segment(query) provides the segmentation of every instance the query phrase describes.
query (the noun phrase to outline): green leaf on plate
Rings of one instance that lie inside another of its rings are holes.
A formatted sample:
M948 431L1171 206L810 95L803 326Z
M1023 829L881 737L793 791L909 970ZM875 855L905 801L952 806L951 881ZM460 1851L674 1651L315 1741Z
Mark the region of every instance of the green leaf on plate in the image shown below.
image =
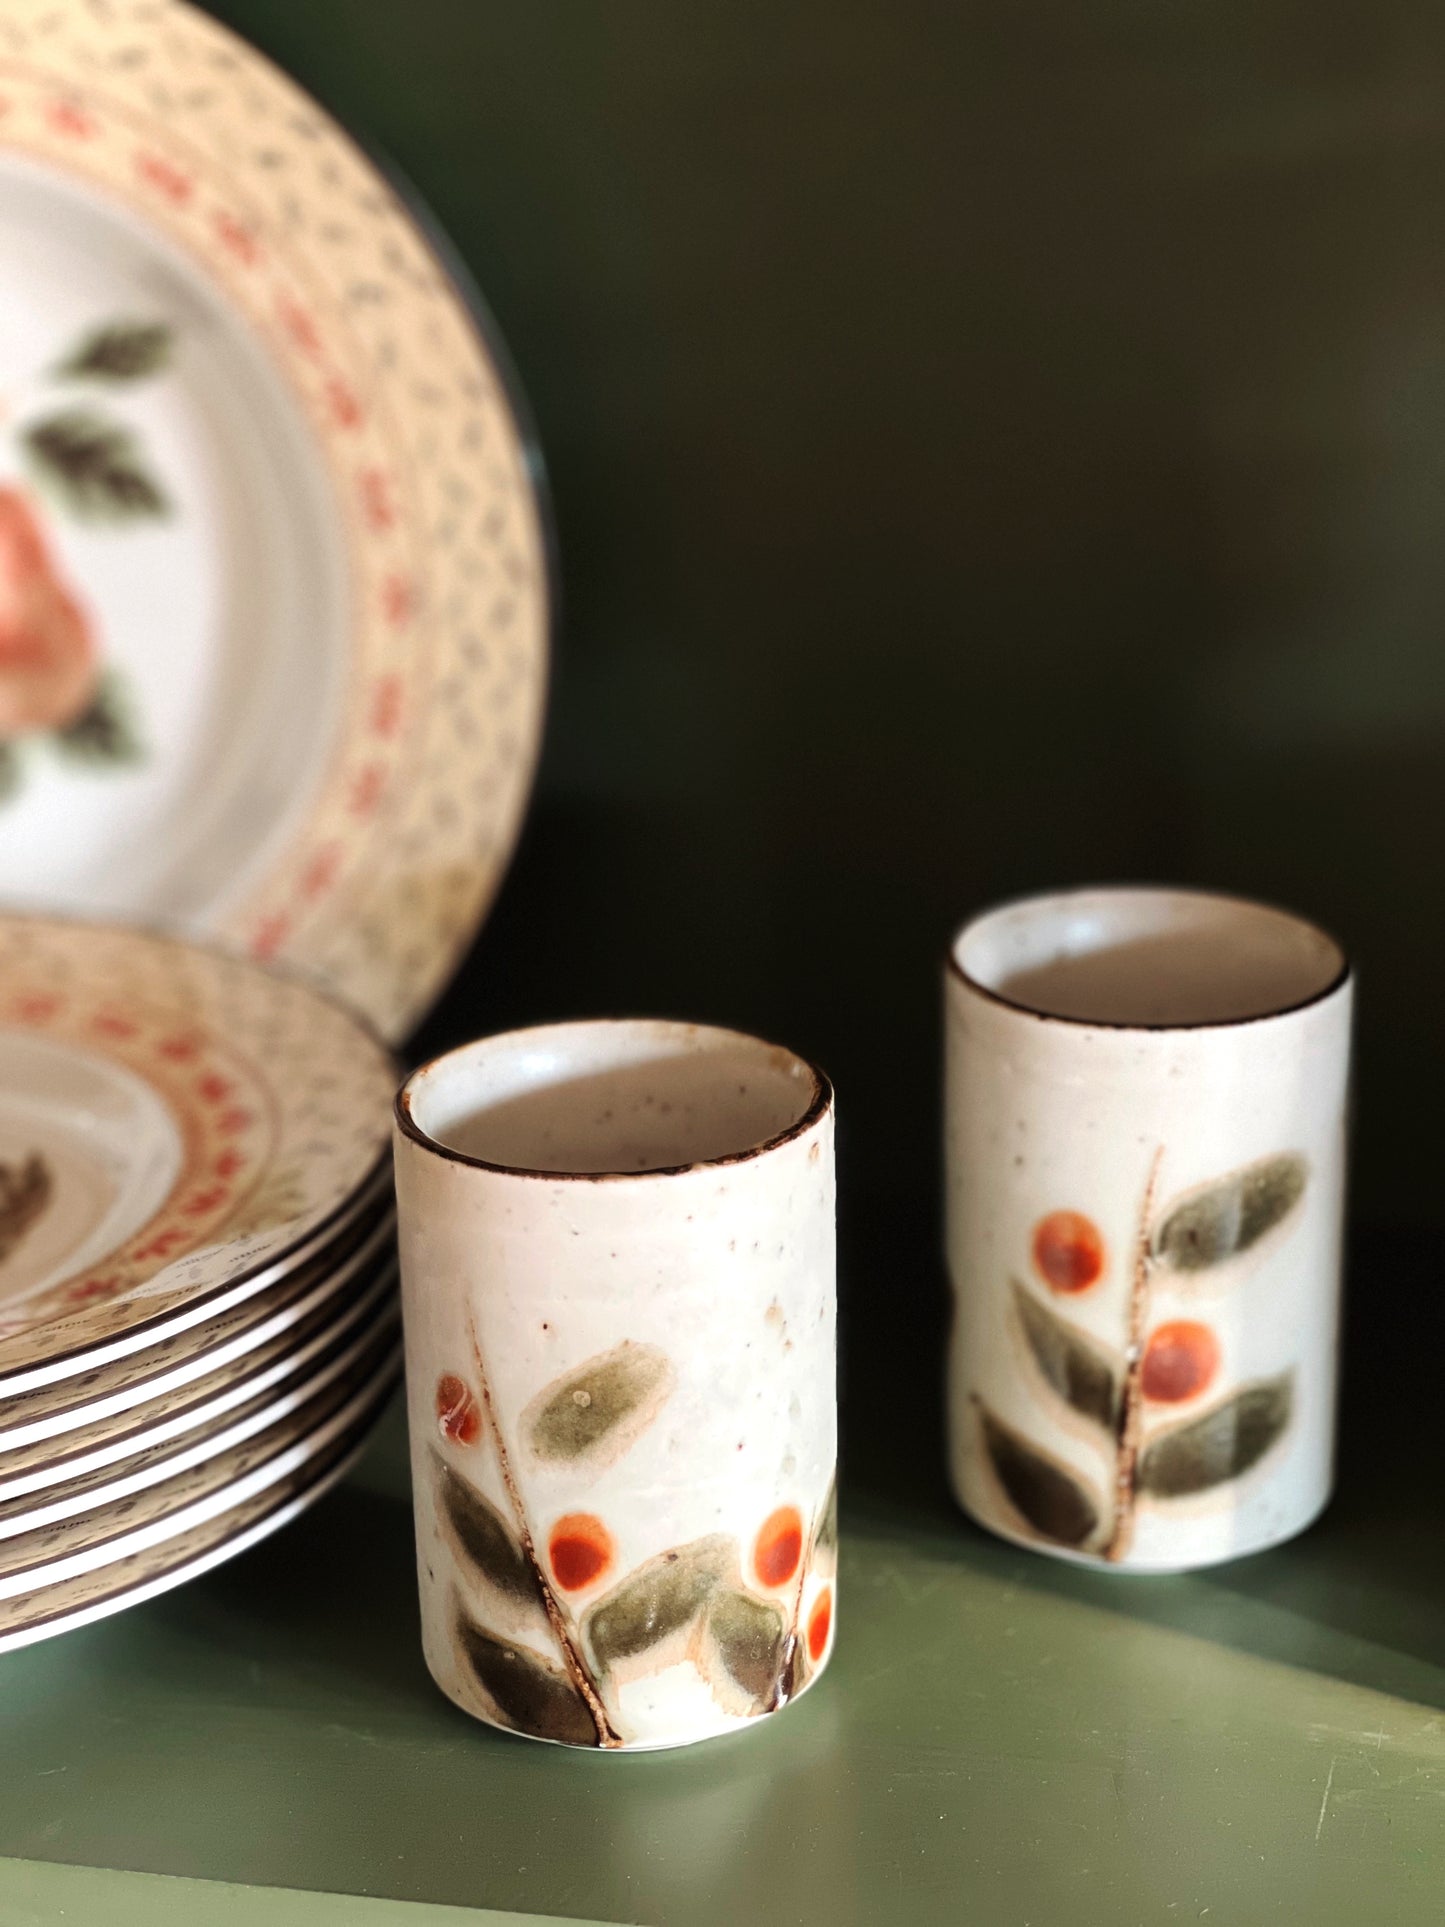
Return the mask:
M119 681L112 673L103 676L90 703L80 715L52 735L56 748L69 759L89 764L124 765L143 760L144 750L134 730Z
M1097 1531L1100 1521L1100 1504L1079 1479L980 1405L980 1416L985 1446L1000 1484L1017 1511L1040 1535L1066 1545L1080 1547Z
M161 371L169 361L173 338L171 328L160 321L117 321L106 323L91 333L55 370L58 377L90 379L121 383L142 379Z
M1291 1213L1304 1195L1308 1174L1306 1159L1293 1153L1267 1157L1197 1190L1175 1203L1162 1217L1152 1243L1155 1260L1178 1271L1197 1271L1222 1263L1256 1243Z
M130 429L88 409L74 408L46 417L23 430L22 442L35 476L79 519L100 523L119 523L165 516L170 508L165 493L148 468Z
M701 1672L730 1699L729 1685L737 1688L746 1706L737 1710L761 1711L770 1701L777 1685L786 1643L786 1623L782 1609L775 1602L762 1600L740 1589L718 1587L707 1606L704 1637L698 1663Z
M1045 1380L1075 1411L1112 1432L1117 1418L1122 1375L1105 1351L1077 1327L1059 1317L1015 1279L1012 1284L1015 1313L1030 1352Z
M691 1627L707 1606L718 1586L737 1575L738 1559L734 1543L724 1535L711 1535L655 1557L637 1568L589 1609L583 1623L583 1633L592 1661L599 1672L644 1653Z
M538 1654L495 1636L459 1613L456 1624L457 1645L462 1656L503 1722L525 1735L578 1745L598 1745L597 1727L583 1697L568 1674Z
M1140 1455L1136 1484L1139 1490L1158 1498L1180 1497L1208 1490L1237 1478L1252 1468L1282 1436L1290 1421L1293 1404L1293 1373L1286 1373L1274 1379L1247 1385L1228 1399L1199 1416L1153 1435Z
M535 1455L546 1462L602 1463L619 1457L650 1423L672 1389L674 1371L666 1355L654 1346L627 1341L610 1352L596 1356L546 1387L523 1413L522 1429Z
M439 1513L453 1546L461 1559L501 1592L519 1604L542 1606L542 1595L535 1571L520 1543L496 1509L471 1483L459 1475L438 1452L431 1453L435 1494Z
M8 800L19 791L22 777L22 768L20 752L13 743L0 739L0 805Z
M47 1160L38 1152L32 1152L16 1164L0 1164L0 1262L4 1261L30 1228L45 1212L53 1194L53 1179Z

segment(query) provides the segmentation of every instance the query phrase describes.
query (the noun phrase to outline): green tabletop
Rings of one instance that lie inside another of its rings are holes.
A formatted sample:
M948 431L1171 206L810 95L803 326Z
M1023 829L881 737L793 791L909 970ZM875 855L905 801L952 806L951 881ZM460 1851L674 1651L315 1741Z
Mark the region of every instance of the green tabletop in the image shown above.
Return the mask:
M217 1920L430 1922L408 1905L342 1914L307 1892L555 1917L654 1924L984 1922L993 1927L1091 1927L1091 1923L1439 1922L1445 1905L1439 1826L1445 1791L1445 1644L1437 1604L1440 1560L1410 1499L1357 1479L1318 1528L1290 1548L1192 1577L1160 1581L1074 1571L986 1539L951 1511L928 1464L911 1482L891 1476L885 1451L867 1448L846 1510L839 1649L826 1682L764 1731L665 1756L578 1755L504 1737L471 1722L434 1691L420 1663L400 1409L393 1409L367 1462L317 1510L264 1546L179 1592L92 1628L0 1659L0 1854L0 1922ZM205 1904L167 1882L102 1883L59 1864L219 1882Z

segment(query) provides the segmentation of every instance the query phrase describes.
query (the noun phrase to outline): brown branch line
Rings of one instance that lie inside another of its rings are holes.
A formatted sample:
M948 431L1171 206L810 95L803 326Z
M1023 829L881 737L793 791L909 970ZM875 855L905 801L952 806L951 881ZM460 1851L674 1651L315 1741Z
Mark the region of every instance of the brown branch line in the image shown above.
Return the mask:
M1150 1249L1150 1224L1163 1150L1162 1144L1154 1152L1142 1202L1135 1248L1129 1314L1126 1374L1122 1393L1118 1423L1113 1527L1102 1556L1112 1562L1122 1561L1130 1548L1134 1530L1135 1482L1138 1461L1142 1415L1142 1375L1152 1264Z
M779 1711L792 1697L797 1674L797 1655L800 1633L803 1593L815 1550L817 1533L821 1522L822 1507L814 1509L808 1530L804 1536L792 1611L780 1658L778 1673L766 1711Z
M596 1728L599 1748L618 1749L624 1744L611 1723L596 1686L540 1562L493 1401L489 1379L473 1321L469 1331L482 1402L520 1542L536 1580L546 1615L568 1670L589 1711Z

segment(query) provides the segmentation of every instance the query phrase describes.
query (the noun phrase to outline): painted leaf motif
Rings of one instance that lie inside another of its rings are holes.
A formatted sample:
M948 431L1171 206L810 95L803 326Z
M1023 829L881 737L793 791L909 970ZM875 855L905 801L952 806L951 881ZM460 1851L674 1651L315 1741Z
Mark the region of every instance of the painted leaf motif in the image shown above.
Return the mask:
M589 1609L583 1623L583 1633L594 1665L600 1671L645 1652L688 1627L701 1615L718 1586L737 1573L736 1546L724 1535L712 1535L660 1555L644 1563Z
M1155 1260L1178 1271L1195 1271L1219 1264L1255 1244L1290 1214L1304 1194L1309 1170L1305 1159L1295 1154L1281 1154L1263 1159L1183 1197L1164 1215L1153 1240Z
M1111 1431L1116 1421L1120 1392L1120 1374L1104 1350L1072 1324L1060 1318L1015 1279L1012 1286L1016 1317L1030 1352L1047 1382L1075 1411Z
M1075 1476L980 1405L980 1415L985 1446L1002 1487L1021 1516L1044 1536L1070 1546L1083 1546L1098 1529L1101 1509L1097 1500Z
M813 1549L815 1557L819 1552L836 1553L838 1542L838 1513L837 1476L835 1472L819 1515L814 1535Z
M653 1419L673 1387L673 1369L665 1353L652 1346L627 1341L610 1352L596 1356L547 1387L523 1414L522 1428L536 1457L553 1462L604 1462L620 1456Z
M568 1674L538 1654L498 1638L459 1613L456 1626L458 1649L503 1721L525 1735L578 1745L597 1745L597 1728L581 1694Z
M34 1222L44 1213L52 1195L53 1181L49 1166L41 1153L32 1152L16 1165L0 1164L0 1261L4 1260L21 1240Z
M438 1509L457 1553L498 1590L520 1604L541 1606L541 1595L535 1572L514 1534L491 1503L434 1451L432 1457Z
M34 423L23 432L26 455L39 480L50 488L73 514L86 521L115 523L166 515L170 506L162 489L148 470L131 430L90 410L81 408L65 410Z
M114 676L103 677L90 703L80 715L54 734L55 746L71 760L92 764L127 764L137 762L144 753L129 716L123 694Z
M763 1710L772 1698L784 1657L787 1624L780 1606L740 1590L720 1587L713 1594L707 1609L705 1637L698 1667L716 1686L736 1685L751 1710Z
M171 330L164 322L114 321L103 325L85 338L55 372L62 378L80 378L122 383L144 378L163 370L169 359L172 342Z
M1208 1490L1241 1476L1255 1465L1281 1437L1289 1424L1293 1405L1293 1373L1286 1373L1275 1379L1247 1385L1229 1399L1196 1418L1156 1434L1141 1452L1137 1480L1138 1490L1159 1498L1181 1497Z

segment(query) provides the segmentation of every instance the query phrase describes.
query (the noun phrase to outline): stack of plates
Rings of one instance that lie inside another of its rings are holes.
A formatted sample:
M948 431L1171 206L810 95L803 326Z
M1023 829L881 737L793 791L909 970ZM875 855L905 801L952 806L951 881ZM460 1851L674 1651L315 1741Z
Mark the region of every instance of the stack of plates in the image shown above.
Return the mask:
M29 917L0 918L0 1650L68 1629L172 1586L250 1544L316 1498L355 1458L399 1371L388 1137L394 1062L361 1021L302 982L223 953L137 931Z
M388 1137L394 1070L386 1050L420 1021L478 928L515 841L539 742L551 600L536 460L477 305L423 221L343 130L255 50L181 0L5 0L0 47L0 902L27 913L0 920L0 1649L84 1622L203 1570L294 1515L346 1467L396 1372Z

